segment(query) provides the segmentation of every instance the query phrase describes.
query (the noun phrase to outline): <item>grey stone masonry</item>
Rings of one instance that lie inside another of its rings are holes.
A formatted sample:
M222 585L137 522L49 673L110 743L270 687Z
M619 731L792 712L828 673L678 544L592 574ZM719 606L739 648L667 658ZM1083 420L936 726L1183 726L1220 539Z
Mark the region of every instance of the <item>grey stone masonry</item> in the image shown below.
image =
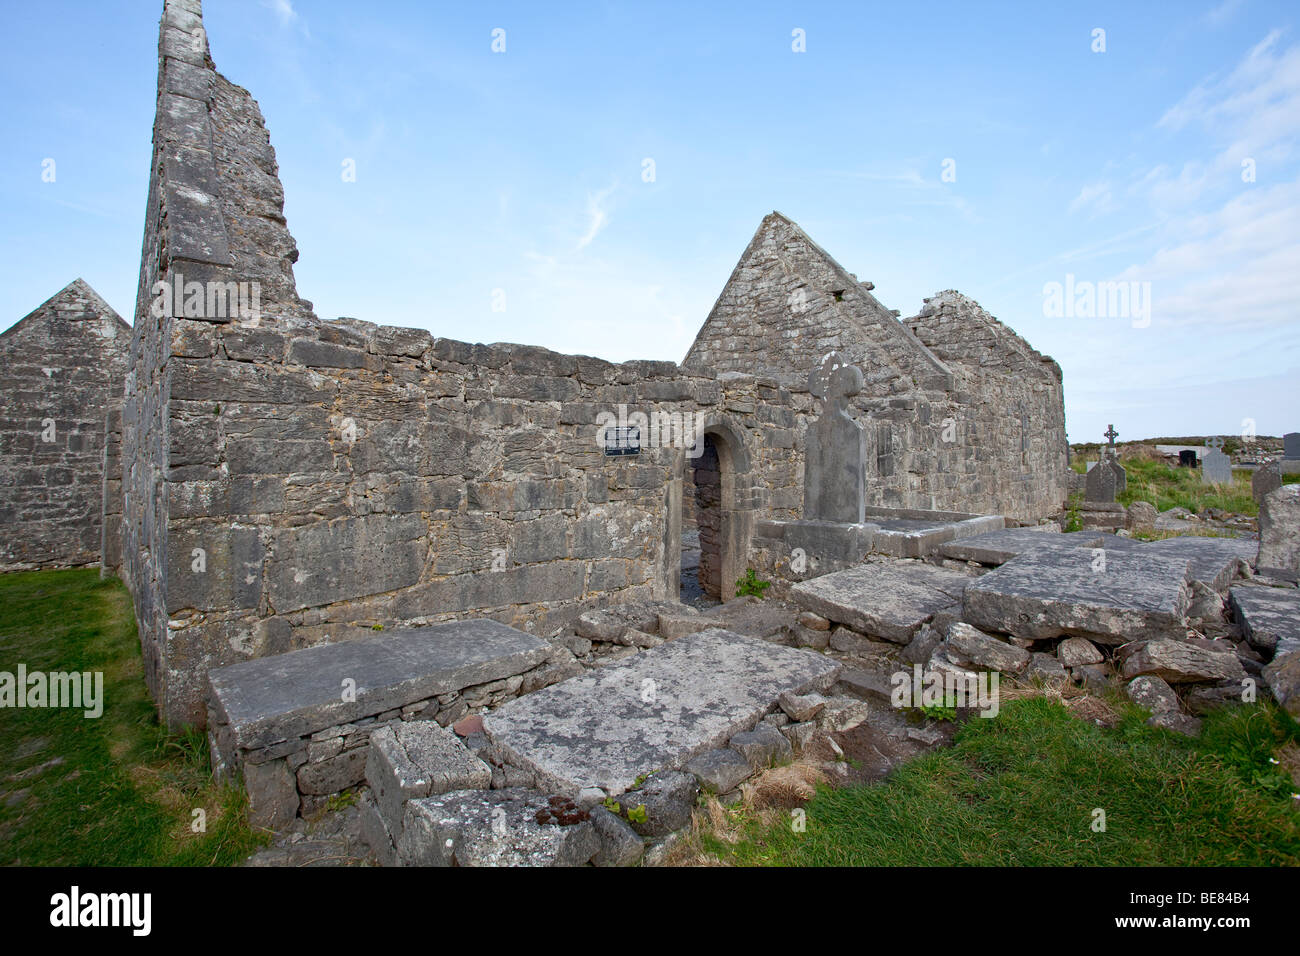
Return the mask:
M850 274L788 218L774 211L761 222L682 363L688 368L763 374L792 389L833 350L865 371L862 391L853 397L849 411L866 429L866 503L876 506L952 510L1036 518L1056 510L1069 492L1061 369L966 296L947 290L926 300L918 315L900 320L871 293L873 285ZM796 466L804 450L794 448Z
M544 668L551 648L544 642L491 620L473 620L389 634L379 639L318 646L216 669L209 674L208 732L214 770L220 777L242 776L254 825L279 831L300 811L306 813L323 806L327 797L363 782L369 772L389 785L375 787L384 826L391 828L402 818L392 802L406 792L427 794L455 786L485 785L482 769L439 725L467 712L466 701L502 702L520 693L526 678ZM391 744L376 764L369 744L376 733ZM407 722L429 725L415 730Z
M1045 516L1064 500L1065 461L1059 371L985 313L961 306L952 337L944 303L916 322L939 340L992 346L987 364L942 360L784 219L768 217L761 231L762 261L748 256L737 269L763 290L800 284L781 262L810 277L811 311L796 318L781 358L799 373L777 377L760 361L677 364L659 361L610 362L523 345L467 343L351 319L323 321L298 294L292 270L299 254L287 225L275 154L258 103L215 71L196 0L167 0L161 28L153 150L135 317L121 421L121 506L105 504L105 513L121 513L123 574L133 595L149 687L168 726L205 723L206 675L215 668L329 642L373 639L377 625L413 627L478 615L539 634L555 634L590 609L680 596L683 495L701 438L715 458L713 497L696 493L693 510L701 536L701 581L726 599L754 560L756 523L798 519L804 498L803 467L815 399L807 389L806 371L840 345L869 371L847 411L867 435L864 484L875 505ZM611 456L599 437L612 420L638 425L644 438L636 454Z
M432 721L422 720L395 724L371 734L365 776L393 843L399 842L405 801L456 790L489 789L492 777L491 768L467 749L455 734Z
M259 749L429 698L522 673L546 661L550 645L537 638L491 620L478 619L400 631L370 640L329 644L217 668L210 673L210 721L228 728L232 745L243 750Z
M103 500L117 500L108 528L111 540L120 532L120 474L105 474L105 455L115 462L110 416L119 414L131 327L81 279L77 279L0 335L0 571L98 564L103 552Z
M840 668L836 662L815 653L784 647L719 629L712 629L685 636L634 656L626 665L605 667L507 703L484 717L484 731L510 762L534 771L540 784L571 796L590 786L616 796L633 787L640 776L662 769L678 769L696 755L725 745L732 736L749 729L774 708L781 693L824 690L834 682Z

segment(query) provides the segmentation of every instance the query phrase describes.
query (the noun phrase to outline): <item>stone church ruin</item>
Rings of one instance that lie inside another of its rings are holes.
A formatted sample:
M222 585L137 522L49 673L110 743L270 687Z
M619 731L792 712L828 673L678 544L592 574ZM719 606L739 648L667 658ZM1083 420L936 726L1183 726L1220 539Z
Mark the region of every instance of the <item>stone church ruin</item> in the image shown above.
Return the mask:
M806 432L821 403L808 391L807 374L831 350L863 368L863 383L849 410L865 431L865 500L872 508L1005 516L1030 522L1059 508L1068 488L1060 369L965 296L942 292L902 321L782 214L765 216L683 362L611 362L521 344L475 344L348 319L321 321L294 286L295 243L286 224L274 150L255 100L215 71L196 0L166 3L160 34L157 113L138 296L121 412L121 501L112 475L105 510L122 512L121 543L104 554L134 595L150 687L168 724L204 724L207 672L216 667L331 642L369 639L390 630L484 616L536 635L550 635L594 607L678 597L683 516L699 527L706 588L724 599L748 567L777 576L790 556L764 535L765 523L801 517ZM597 435L600 415L617 415L621 405L634 412L699 416L704 438L702 454L681 444L644 443L635 454L609 455ZM207 308L215 284L244 307ZM251 282L258 288L256 311L236 292Z
M363 782L365 837L382 863L637 862L653 842L685 826L700 786L731 796L749 776L867 718L919 740L887 703L889 669L927 664L960 681L977 670L1097 682L1107 650L1139 633L1145 646L1104 666L1157 691L1239 679L1236 655L1184 641L1187 619L1239 607L1260 667L1294 639L1278 624L1293 600L1233 583L1254 558L1254 542L1148 543L1050 524L1071 491L1061 369L966 295L947 289L902 318L780 212L764 216L682 361L606 361L527 345L471 343L352 319L322 320L298 293L276 155L256 101L214 69L198 0L166 0L160 29L156 119L136 307L131 327L78 280L0 338L7 374L0 560L6 569L95 564L123 578L134 601L148 685L165 724L207 728L215 770L243 778L254 824L280 830ZM601 810L605 800L634 790L647 811L634 820ZM751 570L777 600L732 599ZM1191 722L1171 689L1160 712L1169 726ZM522 815L506 846L494 834L499 813ZM711 601L682 604L684 572ZM54 447L38 440L43 420L54 420ZM1115 578L1095 577L1099 550Z

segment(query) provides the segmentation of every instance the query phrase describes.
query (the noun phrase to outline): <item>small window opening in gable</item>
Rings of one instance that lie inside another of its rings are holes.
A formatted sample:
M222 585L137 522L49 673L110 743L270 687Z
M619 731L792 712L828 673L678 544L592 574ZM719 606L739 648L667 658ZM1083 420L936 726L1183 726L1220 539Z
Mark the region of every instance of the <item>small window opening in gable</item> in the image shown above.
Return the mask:
M831 293L834 297L835 301L839 302L843 300L844 290L842 289L840 290L835 290Z

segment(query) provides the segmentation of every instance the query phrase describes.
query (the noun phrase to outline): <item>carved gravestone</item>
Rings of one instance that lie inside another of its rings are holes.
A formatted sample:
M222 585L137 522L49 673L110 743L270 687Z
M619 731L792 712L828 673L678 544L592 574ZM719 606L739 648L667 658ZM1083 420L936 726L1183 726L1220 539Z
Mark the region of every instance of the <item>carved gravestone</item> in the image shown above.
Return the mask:
M1115 439L1119 434L1114 428L1113 424L1108 424L1108 428L1104 435L1109 442L1102 450L1101 459L1110 461L1114 467L1115 488L1113 492L1117 495L1125 491L1127 483L1126 471L1119 463L1118 451L1115 445ZM1107 500L1115 500L1113 496Z
M1202 478L1202 484L1230 484L1232 480L1231 462L1228 456L1221 451L1223 440L1217 437L1207 441L1207 450L1203 453L1201 461Z
M1120 482L1124 469L1115 460L1104 457L1087 472L1085 488L1085 500L1094 503L1112 503L1121 489Z
M1281 467L1276 460L1268 460L1259 467L1252 477L1252 496L1257 504L1261 504L1265 496L1282 485Z
M848 400L862 389L863 375L857 367L847 363L838 353L832 353L809 375L809 391L823 402L822 415L809 426L805 464L805 486L804 519L861 524L865 518L865 482L866 436L864 429L848 414Z
M1284 458L1287 460L1300 460L1300 432L1287 433L1283 436L1284 450Z

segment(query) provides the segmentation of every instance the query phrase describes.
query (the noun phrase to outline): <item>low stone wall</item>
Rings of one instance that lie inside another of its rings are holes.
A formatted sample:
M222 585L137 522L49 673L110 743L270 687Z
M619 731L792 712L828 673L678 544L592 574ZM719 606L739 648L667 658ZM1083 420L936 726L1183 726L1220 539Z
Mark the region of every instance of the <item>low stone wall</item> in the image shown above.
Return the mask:
M370 736L381 728L405 721L434 720L442 726L568 676L569 672L555 666L557 653L567 651L495 622L477 620L396 632L376 641L322 646L214 670L209 676L208 725L214 772L223 779L241 776L250 799L250 821L256 826L281 830L299 813L309 814L325 805L330 797L364 781Z

